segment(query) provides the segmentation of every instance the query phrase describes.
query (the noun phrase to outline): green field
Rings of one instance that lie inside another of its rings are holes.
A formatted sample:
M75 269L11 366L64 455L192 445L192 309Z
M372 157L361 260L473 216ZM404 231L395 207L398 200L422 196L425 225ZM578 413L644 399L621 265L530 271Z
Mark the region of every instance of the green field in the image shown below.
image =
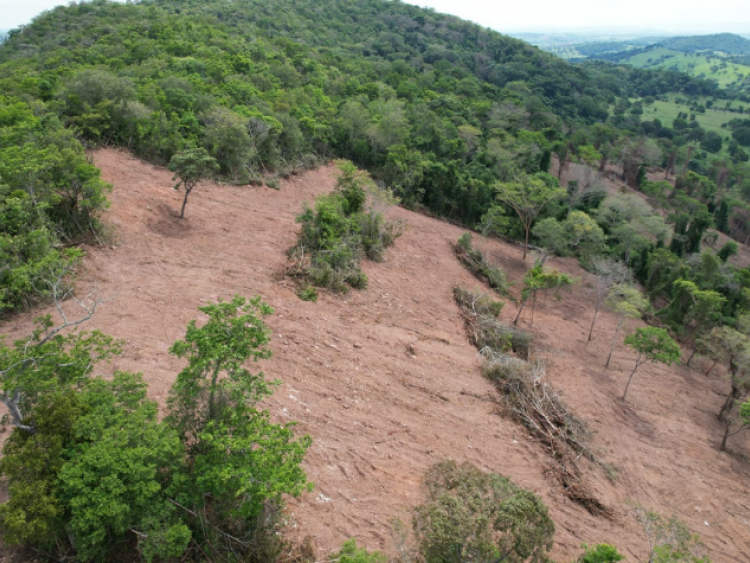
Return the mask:
M677 104L673 99L669 101L657 101L650 105L645 105L642 120L658 118L665 125L671 127L674 120L681 111L689 115L693 113L687 105ZM720 126L738 116L737 114L719 110L711 109L706 109L706 113L696 113L696 121L707 131L713 131L721 135L727 141L731 136L729 130Z
M731 87L737 89L750 89L750 66L743 65L731 62L717 55L709 55L697 53L688 53L671 50L663 47L658 47L643 53L621 59L621 63L640 68L661 68L682 71L696 77L708 79L717 82L720 87L724 88Z

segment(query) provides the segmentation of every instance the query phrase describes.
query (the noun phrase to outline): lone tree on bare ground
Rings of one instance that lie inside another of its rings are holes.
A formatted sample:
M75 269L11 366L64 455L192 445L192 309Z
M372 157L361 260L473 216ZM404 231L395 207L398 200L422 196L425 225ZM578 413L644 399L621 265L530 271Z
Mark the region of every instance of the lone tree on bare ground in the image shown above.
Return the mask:
M670 365L679 361L681 353L680 348L676 341L670 337L665 329L654 327L637 328L635 333L627 336L624 341L627 346L637 353L635 367L631 373L622 398L626 399L627 393L634 376L640 366L648 362Z
M190 194L196 185L202 180L211 176L212 173L218 172L219 168L218 162L212 157L208 153L205 148L200 148L187 150L174 155L170 161L169 168L174 173L173 180L177 182L173 188L178 191L182 186L185 192L184 199L182 204L179 219L183 219L186 205Z
M541 264L538 264L528 270L523 280L525 287L522 293L520 308L514 321L515 326L518 322L527 302L531 299L532 303L532 312L531 323L533 326L533 314L535 307L537 292L540 290L548 291L552 289L555 293L555 297L559 299L559 292L564 288L573 284L573 279L565 274L560 273L556 270L545 270Z
M592 290L592 294L595 306L595 310L587 340L587 342L592 340L595 324L601 307L604 303L613 285L629 281L630 273L623 263L606 257L599 257L593 260L593 271L596 277Z
M605 369L609 366L616 345L619 332L629 319L639 318L648 307L648 301L637 288L624 284L615 284L612 287L605 301L605 305L609 308L613 310L617 317L617 323L615 332L613 337L609 354L605 365Z

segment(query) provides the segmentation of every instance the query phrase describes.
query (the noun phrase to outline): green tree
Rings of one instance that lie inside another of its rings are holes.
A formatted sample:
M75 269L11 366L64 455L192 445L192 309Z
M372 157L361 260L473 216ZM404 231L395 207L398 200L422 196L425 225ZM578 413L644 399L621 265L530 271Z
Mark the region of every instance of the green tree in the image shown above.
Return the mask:
M617 337L620 331L630 319L640 318L644 312L648 309L649 305L648 301L638 289L630 285L619 283L612 286L605 301L605 305L615 313L617 320L616 329L614 333L609 354L605 366L606 369L610 364L617 341Z
M528 270L524 278L524 287L522 294L519 310L513 324L517 325L518 322L527 302L531 299L532 305L532 315L531 322L533 325L533 315L538 291L542 290L546 292L550 290L554 290L556 298L559 298L559 293L562 288L572 285L574 281L570 277L555 270L545 270L541 264L538 264Z
M668 317L675 326L685 327L690 337L695 341L698 335L709 332L714 325L720 321L722 309L726 302L726 298L716 291L700 289L694 282L681 279L673 283L673 299L669 306L665 308ZM689 366L696 353L698 347L696 343L687 362Z
M518 216L525 234L522 262L526 259L531 228L538 215L548 203L555 199L564 197L565 191L558 186L552 185L539 176L522 175L517 177L514 182L500 183L495 186L496 195L499 200L512 208Z
M534 493L519 487L501 475L482 472L468 463L459 465L452 461L443 461L432 467L424 477L426 501L414 509L413 526L419 551L426 563L467 563L473 561L506 561L510 563L545 563L553 542L554 525L544 504Z
M722 262L726 263L728 259L738 253L739 248L736 242L732 241L727 241L717 253L718 256Z
M657 362L669 365L679 361L681 352L678 344L669 335L665 329L654 327L637 328L635 332L624 339L625 345L637 353L635 367L631 373L622 398L625 400L630 385L636 372L641 365L647 362L655 363Z
M724 418L725 429L720 446L721 450L726 450L727 440L731 437L750 428L750 400L743 403L734 405L727 412Z
M542 247L562 256L573 253L585 258L600 253L605 247L605 236L600 226L583 211L573 210L564 221L560 222L553 218L547 218L540 221L535 225L532 231Z
M180 219L184 218L185 208L190 194L197 184L219 170L219 166L216 160L207 153L206 149L202 148L191 149L174 155L170 161L169 165L169 169L174 172L173 180L178 180L173 189L178 190L182 187L185 193L180 213Z
M205 508L210 502L215 526L221 529L229 528L239 534L249 534L269 505L280 505L283 494L298 495L310 488L300 464L311 441L306 435L295 442L291 425L273 425L267 412L255 409L258 402L271 392L262 372L254 373L246 367L248 361L269 358L270 352L266 347L270 334L262 319L273 310L258 297L249 300L236 295L231 301L214 303L198 308L209 318L201 327L193 320L188 325L185 338L174 343L170 351L179 357L188 359L188 366L180 372L172 388L168 402L167 424L176 431L187 448L189 473L180 493L181 505L191 505L189 514Z
M666 518L655 512L640 507L636 508L636 515L642 526L648 540L649 548L648 563L710 563L709 557L703 555L705 549L698 536L690 532L685 523L674 516Z
M596 277L593 285L592 292L595 309L587 341L591 342L595 325L599 312L607 297L612 287L616 284L621 284L626 282L630 279L630 274L625 265L620 262L604 257L597 257L592 261L591 270Z

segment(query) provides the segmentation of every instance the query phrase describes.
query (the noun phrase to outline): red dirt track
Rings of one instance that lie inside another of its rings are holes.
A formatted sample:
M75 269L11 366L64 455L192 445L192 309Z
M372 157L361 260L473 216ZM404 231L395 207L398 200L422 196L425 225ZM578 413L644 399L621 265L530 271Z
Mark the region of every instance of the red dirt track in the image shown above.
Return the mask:
M89 248L78 290L80 295L94 287L108 300L88 325L127 341L123 355L103 368L143 372L152 397L162 403L183 363L166 352L205 301L260 294L276 311L270 319L273 357L259 365L268 378L283 380L266 405L275 421L298 420L297 430L314 438L304 465L316 490L289 504L296 535L313 535L321 559L351 536L369 548L391 549L390 520L408 518L408 507L420 502L420 478L431 464L448 457L506 475L543 496L557 527L554 559L567 562L579 556L581 543L613 543L633 562L646 559L647 542L628 505L637 502L667 515L673 512L702 537L714 562L748 561L750 549L750 464L717 449L722 430L716 418L728 386L719 367L707 378L700 369L644 365L636 376L626 404L619 399L635 358L620 345L608 371L602 370L615 322L608 312L600 314L594 342L585 343L593 311L586 287L588 276L572 259L550 259L548 264L584 280L560 300L538 305L533 328L525 311L521 322L550 361L549 378L570 406L595 432L594 445L619 474L611 483L599 469L585 469L601 501L616 512L615 521L595 517L563 495L559 485L546 474L548 455L520 426L498 415L492 386L482 377L477 352L469 343L452 292L455 285L482 287L457 261L450 246L463 232L460 228L396 207L390 215L408 221L409 229L386 254L385 263L365 263L370 287L341 296L322 293L317 303L301 302L289 281L280 276L298 228L294 220L304 202L333 189L335 172L330 166L281 182L280 189L202 184L192 193L183 222L174 219L182 197L172 189L171 173L116 150L98 150L93 159L114 187L105 221L113 230L113 244ZM520 248L493 241L480 244L507 272L520 293ZM33 313L14 318L1 329L16 338L28 333ZM501 317L510 322L518 309L508 302ZM742 440L730 442L736 451L750 451Z

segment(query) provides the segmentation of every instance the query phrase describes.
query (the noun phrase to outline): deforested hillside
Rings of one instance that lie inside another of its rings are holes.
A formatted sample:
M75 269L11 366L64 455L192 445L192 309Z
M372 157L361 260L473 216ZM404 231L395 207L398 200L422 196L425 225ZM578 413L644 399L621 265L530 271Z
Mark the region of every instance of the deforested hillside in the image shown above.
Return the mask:
M10 557L62 561L211 561L233 563L428 563L650 560L662 563L737 560L748 550L746 434L750 427L750 131L742 94L676 71L631 69L601 61L575 66L517 40L435 11L389 1L236 0L116 2L97 0L53 9L11 33L0 47L0 395L7 423L1 463L0 534Z
M423 501L422 476L435 462L448 458L504 475L541 496L556 526L553 561L570 561L579 556L581 544L613 543L630 560L646 560L649 540L638 520L635 505L683 520L704 542L712 561L740 561L748 545L746 492L750 479L744 460L718 450L724 428L715 417L729 388L723 365L704 375L711 362L701 358L698 369L656 364L641 368L625 403L619 400L636 356L619 346L608 369L603 368L618 318L602 308L591 343L586 341L594 308L592 294L594 278L568 258L549 258L545 265L579 279L559 300L539 294L534 313L524 312L517 328L532 335L534 345L547 362L547 377L572 412L593 430L592 446L611 471L580 465L596 497L612 516L596 516L569 497L554 475L554 462L546 448L521 425L501 413L501 396L482 374L480 357L465 330L463 316L453 297L455 286L492 295L457 259L454 247L463 229L397 207L388 212L391 218L405 220L409 227L380 263L366 262L369 288L342 296L323 293L316 303L299 300L294 283L282 275L296 237L295 215L304 203L333 189L337 173L329 166L282 181L277 191L262 187L237 187L208 183L198 186L185 220L176 219L182 197L171 189L171 172L139 161L128 153L107 149L93 154L105 180L112 183L111 207L104 217L117 235L106 247L89 247L76 293L82 297L94 288L104 300L84 329L97 329L124 341L123 352L100 370L143 372L150 396L164 409L173 380L187 362L167 353L198 307L235 294L259 295L276 310L268 319L273 357L252 365L283 384L263 404L275 422L300 421L293 432L313 438L303 466L315 489L289 504L290 537L312 536L320 561L352 536L363 546L397 555L391 520L399 518L410 527L410 509ZM520 261L520 246L474 239L482 253L506 272L513 298L520 299L525 269ZM40 310L15 317L2 328L9 338L24 337ZM508 298L499 319L510 326L519 306ZM731 447L741 452L746 445L741 437L732 439ZM77 306L66 301L65 309L72 317ZM635 320L629 331L644 324Z

